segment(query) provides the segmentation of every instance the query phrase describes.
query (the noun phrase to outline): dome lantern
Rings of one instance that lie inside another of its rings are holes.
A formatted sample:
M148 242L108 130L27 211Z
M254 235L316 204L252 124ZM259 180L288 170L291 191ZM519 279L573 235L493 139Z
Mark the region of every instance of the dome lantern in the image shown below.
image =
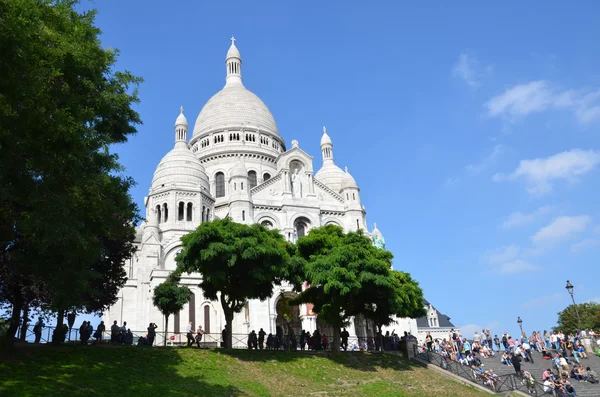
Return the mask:
M186 118L183 113L184 109L182 105L180 108L180 114L177 118L175 123L175 127L176 139L175 138L176 145L179 141L187 144L187 137L188 123Z
M242 60L239 51L235 45L235 39L233 35L231 38L231 45L227 53L226 58L227 75L226 76L226 86L234 84L242 84L241 69Z
M323 130L323 135L321 139L320 146L322 151L322 155L323 163L328 162L333 162L333 145L331 139L327 133L326 131L326 127L324 125Z

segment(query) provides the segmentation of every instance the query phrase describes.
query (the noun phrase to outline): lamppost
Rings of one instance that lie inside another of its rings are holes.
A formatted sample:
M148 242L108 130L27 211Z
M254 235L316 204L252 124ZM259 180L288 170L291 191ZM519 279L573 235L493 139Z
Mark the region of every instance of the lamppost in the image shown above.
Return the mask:
M523 323L522 319L521 319L519 315L517 322L520 328L521 334L521 338L523 334L522 322Z
M578 321L578 326L580 330L581 328L581 322L577 307L574 298L574 291L573 293L574 286L569 282L571 281L567 280L567 284L565 288L566 288L572 299L573 305L575 308L576 313Z

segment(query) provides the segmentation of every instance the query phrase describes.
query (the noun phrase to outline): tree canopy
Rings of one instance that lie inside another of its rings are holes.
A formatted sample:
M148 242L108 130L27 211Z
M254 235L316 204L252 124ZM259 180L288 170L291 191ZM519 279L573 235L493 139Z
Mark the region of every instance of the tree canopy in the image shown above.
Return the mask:
M293 272L290 269L290 254L294 249L277 230L270 230L259 224L248 225L236 223L227 218L203 223L193 232L181 238L183 250L177 257L178 266L176 271L189 273L198 272L203 276L200 285L205 297L212 300L220 300L225 315L227 335L226 347L231 349L232 343L231 326L234 314L241 311L250 298L264 300L272 295L274 285L280 284L282 280L288 279Z
M600 304L593 302L589 302L587 303L577 304L577 310L574 305L570 305L560 312L558 314L557 326L553 329L565 332L574 332L578 329L600 329ZM577 315L577 311L581 320L581 328L579 322Z
M168 321L170 315L178 313L182 310L185 304L189 302L191 291L187 286L182 286L178 284L180 280L176 272L170 275L166 280L154 288L153 301L154 306L158 308L165 317L164 336L164 345L166 346L167 339Z
M123 175L117 156L109 150L111 145L126 142L141 121L132 106L138 101L136 89L141 80L130 73L115 70L117 51L103 48L99 39L100 31L94 24L95 12L78 13L74 0L15 0L0 3L0 147L0 281L0 302L9 305L12 315L8 338L14 335L21 310L31 304L40 305L58 313L60 323L65 310L99 311L115 302L117 290L124 284L123 261L131 256L136 223L140 220L137 207L128 193L134 180Z
M339 226L328 225L320 228L311 229L308 235L298 240L297 245L298 254L303 260L303 277L310 286L298 295L292 302L297 303L312 303L314 313L334 327L333 350L338 352L340 327L344 327L350 317L361 314L376 319L380 324L385 323L393 314L421 314L416 308L422 305L422 293L414 281L405 273L391 271L393 255L388 251L374 247L371 240L360 231L345 233Z

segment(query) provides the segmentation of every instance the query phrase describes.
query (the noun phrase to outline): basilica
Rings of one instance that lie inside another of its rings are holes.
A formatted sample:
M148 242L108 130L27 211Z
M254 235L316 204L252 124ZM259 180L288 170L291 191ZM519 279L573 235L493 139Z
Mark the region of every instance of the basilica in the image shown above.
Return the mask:
M368 232L365 207L361 204L360 189L348 170L343 170L335 163L333 142L324 127L320 143L321 158L313 164L313 157L303 151L297 140L291 140L291 147L287 146L270 111L260 98L244 86L242 78L242 58L233 38L225 59L226 75L225 87L208 100L200 112L188 140L189 125L182 107L174 126L175 145L162 159L156 168L150 189L144 201L146 210L145 222L138 228L135 242L137 251L126 266L128 280L119 294L118 300L105 315L106 324L126 322L131 331L144 331L151 321L163 330L164 318L152 302L153 289L176 268L175 258L181 247L180 237L196 229L201 222L228 217L237 222L249 224L256 223L279 230L291 242L309 233L310 228L336 223L347 231L362 229L379 245L383 245L383 237L377 229ZM293 317L283 316L280 309L282 298L294 296L290 286L276 287L273 297L264 301L250 300L241 313L235 315L232 334L247 335L250 331L262 328L268 333L275 333L284 323L298 335L301 330L326 329L308 305L292 307ZM169 332L183 332L190 320L195 328L200 324L206 333L219 334L225 325L225 318L219 303L205 299L199 286L200 274L184 275L180 281L193 291L189 304L169 322ZM366 323L357 320L348 330L353 335L369 335L374 331ZM395 332L416 330L416 320L400 318Z

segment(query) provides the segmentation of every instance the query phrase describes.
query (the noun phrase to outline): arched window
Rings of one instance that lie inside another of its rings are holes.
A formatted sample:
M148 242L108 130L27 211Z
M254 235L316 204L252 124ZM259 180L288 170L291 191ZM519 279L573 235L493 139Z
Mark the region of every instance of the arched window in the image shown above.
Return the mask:
M188 202L187 207L187 211L186 216L187 214L187 221L192 221L193 219L193 206L191 202Z
M168 220L168 208L166 203L164 203L163 206L163 222L167 222Z
M183 221L184 219L184 207L186 205L182 202L180 202L178 206L178 219L179 221Z
M206 305L203 310L204 310L204 331L206 334L210 334L211 330L210 323L210 306Z
M358 218L356 221L357 225L357 229L360 229L359 222Z
M242 221L245 221L245 212L243 209L242 214Z
M210 213L210 209L207 209L206 212L206 221L210 221L211 220Z
M310 222L305 218L298 218L295 222L294 224L297 238L299 238L303 237L307 234Z
M156 207L156 214L158 222L159 223L163 222L162 221L161 214L162 214L161 207L162 206L158 205Z
M353 195L353 200L356 200L356 197L354 192Z
M271 229L273 228L273 224L272 222L268 220L265 220L261 222L261 225L269 229Z
M249 189L251 189L257 186L257 175L255 171L249 171L248 173Z
M215 183L216 197L224 197L225 195L225 178L223 173L222 172L218 172L215 176Z
M264 173L263 177L263 181L266 181L270 179L271 177L269 173Z

